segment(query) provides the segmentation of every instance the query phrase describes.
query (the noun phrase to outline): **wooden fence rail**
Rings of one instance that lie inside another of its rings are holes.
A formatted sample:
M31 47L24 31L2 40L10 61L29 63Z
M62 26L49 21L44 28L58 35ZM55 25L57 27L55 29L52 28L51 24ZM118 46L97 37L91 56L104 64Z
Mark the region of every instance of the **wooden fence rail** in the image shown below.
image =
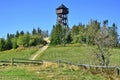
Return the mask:
M89 69L93 68L97 70L98 69L106 69L110 71L113 71L113 69L116 76L120 75L120 68L115 66L103 66L95 65L81 64L77 64L64 60L50 61L36 60L25 59L19 58L12 58L8 60L1 60L0 63L7 64L12 64L10 65L19 64L35 64L40 65L44 63L45 62L54 62L58 63L59 66L62 64L60 63L70 65L74 65L82 68Z
M43 61L41 60L32 60L28 59L16 58L11 58L11 61L10 59L8 60L1 60L0 63L3 63L3 65L8 64L14 65L15 64L37 64L38 65L43 64Z
M97 70L98 69L105 70L105 69L112 72L113 70L116 76L119 76L120 74L120 68L116 66L103 66L95 65L81 64L77 64L63 60L58 60L57 62L59 66L62 62L64 64L73 65L87 69L89 69L93 68Z

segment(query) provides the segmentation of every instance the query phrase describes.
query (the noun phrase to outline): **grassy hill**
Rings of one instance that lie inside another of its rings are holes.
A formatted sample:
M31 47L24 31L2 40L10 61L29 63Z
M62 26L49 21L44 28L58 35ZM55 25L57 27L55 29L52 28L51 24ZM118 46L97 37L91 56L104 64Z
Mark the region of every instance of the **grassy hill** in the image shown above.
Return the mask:
M111 74L109 75L103 72L101 73L93 71L95 72L93 72L77 67L77 66L62 64L62 65L60 68L59 65L56 63L47 62L42 65L29 65L11 66L0 66L0 79L3 80L107 80L110 78L111 78L110 80L115 80L115 78L114 74ZM50 47L38 57L38 59L43 60L49 61L64 60L78 64L81 63L91 64L95 64L97 63L95 59L96 59L94 53L93 48L94 50L95 46L77 45L71 45L73 46L59 47ZM31 58L29 57L39 49L34 47L33 47L31 48L19 48L15 50L12 50L0 52L0 60L9 59L13 57L18 58ZM110 65L118 65L120 68L120 49L111 49L110 51L112 55L111 54L111 58L110 56L111 61Z
M29 57L39 49L36 47L27 48L19 47L21 48L9 50L0 52L0 60L4 60L14 58L31 58Z
M44 60L48 60L49 62L49 60L53 61L58 60L66 60L77 64L81 63L90 64L97 64L96 56L94 52L94 50L95 46L91 46L81 45L82 46L72 47L74 46L70 47L69 46L67 47L49 47L43 54L38 57L38 59ZM111 56L110 57L110 65L115 66L119 66L120 68L120 62L119 64L120 60L120 49L110 49Z

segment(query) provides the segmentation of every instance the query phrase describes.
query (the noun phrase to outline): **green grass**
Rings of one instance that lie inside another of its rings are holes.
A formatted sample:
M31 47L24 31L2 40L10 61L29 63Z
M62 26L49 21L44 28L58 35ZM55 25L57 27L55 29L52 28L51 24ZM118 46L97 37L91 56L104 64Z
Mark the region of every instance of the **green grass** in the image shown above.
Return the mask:
M46 66L47 65L33 66L14 66L4 67L4 68L3 70L0 66L0 80L108 80L108 77L105 73L104 75L100 74L93 74L90 72L83 69L77 68L79 67L64 65L61 67L60 68L57 64L53 63L51 63L49 64Z
M39 77L40 76L42 80L105 80L105 79L104 75L103 77L100 75L94 75L90 73L86 73L85 71L83 72L82 70L72 71L70 69L60 68L53 69L49 68L49 69L44 70L39 73ZM44 78L43 76L44 73Z
M38 57L38 59L51 61L62 60L66 60L77 64L81 63L90 64L97 64L97 62L94 51L93 49L96 47L90 46L81 46L79 47L50 47L43 53ZM112 54L110 58L110 65L115 66L119 66L120 68L120 62L119 64L120 60L120 49L111 49L110 52Z
M20 49L14 49L16 50L12 49L13 50L4 51L0 52L0 60L4 60L14 58L31 58L29 57L39 49L36 48L24 48Z
M50 64L37 66L30 65L9 66L4 67L0 66L0 80L108 80L108 76L109 77L106 73L97 73L91 72L87 70L79 68L80 69L75 69L68 65L60 64L63 66L59 67L55 65L57 64L51 63ZM87 46L83 45L85 46L69 47L70 46L64 47L50 47L38 57L38 59L43 60L53 61L60 60L64 60L72 62L77 64L81 63L92 64L90 63L95 63L96 59L95 61L94 50L93 52L94 47L92 46ZM9 59L13 57L18 58L30 58L31 55L39 49L36 48L26 48L22 49L11 50L0 52L0 60ZM120 50L118 49L111 49L110 51L112 55L110 58L111 60L111 65L119 65L120 67ZM112 77L114 78L113 74Z
M49 47L51 48L47 48L49 49L45 51L38 59L49 60L60 60L58 59L62 60L66 60L71 61L78 63L81 61L79 60L84 60L86 59L82 56L85 56L89 54L90 53L85 53L89 51L84 50L86 49L85 48L79 47ZM84 53L86 54L83 54Z
M120 68L120 49L112 49L111 52L112 56L111 54L110 60L111 64L117 66L119 66Z
M32 73L31 73L28 71L27 70L15 67L9 67L3 70L0 70L0 80L30 80L37 79L38 80L38 77Z
M60 67L57 66L52 63L50 66L50 64L46 66L46 64L44 65L37 66L33 66L25 65L27 66L22 65L16 66L8 66L4 67L0 66L0 80L108 80L108 76L109 77L106 73L95 73L97 72L93 73L87 70L81 69L80 68L76 70L77 69L71 69L71 66L61 64L63 65ZM53 61L60 60L64 60L72 62L77 64L82 63L91 64L95 64L96 61L93 49L96 47L92 46L80 45L82 46L78 46L70 47L71 46L63 47L50 47L38 57L38 59L43 60ZM21 49L11 50L0 52L0 60L9 59L14 57L15 58L31 58L29 57L39 49L35 48L23 48ZM112 55L111 55L110 59L111 65L115 65L120 67L120 49L111 49L110 51ZM113 74L112 77L114 78Z

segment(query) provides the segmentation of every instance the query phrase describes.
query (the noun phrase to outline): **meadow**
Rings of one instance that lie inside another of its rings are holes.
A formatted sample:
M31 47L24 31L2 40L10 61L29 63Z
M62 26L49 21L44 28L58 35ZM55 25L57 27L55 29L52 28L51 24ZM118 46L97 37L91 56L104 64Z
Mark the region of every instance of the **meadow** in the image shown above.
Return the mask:
M0 60L5 60L13 58L30 58L32 54L36 52L38 49L37 47L25 48L21 47L17 49L13 49L5 51L0 52Z
M25 65L7 66L0 66L0 80L106 80L110 79L111 80L115 80L116 78L114 74L111 74L109 75L103 72L100 72L100 73L93 70L93 71L86 70L73 65L61 64L61 66L60 66L56 63L52 63L58 60L63 60L77 64L97 64L94 52L95 46L77 45L78 46L74 45L75 46L71 45L73 46L68 46L64 47L60 46L51 47L51 46L45 51L40 55L39 56L37 59L46 61L50 61L51 62L47 62L42 65ZM35 47L31 47L33 48L20 48L13 50L4 51L0 52L0 60L3 60L13 58L11 57L18 58L30 58L32 54L36 52L39 49ZM110 49L111 56L110 59L110 65L115 66L119 66L120 68L120 54L120 49Z
M48 63L50 62L46 63L42 65L36 66L32 65L28 65L14 66L9 66L0 68L0 80L108 80L109 76L107 74L103 73L104 74L97 73L93 73L89 71L87 71L78 67L74 66L65 65L65 64L60 67L55 63ZM113 76L112 78L114 78Z
M50 61L60 60L64 60L77 64L89 64L98 65L98 64L95 53L94 52L95 46L89 46L84 45L80 46L76 46L72 47L74 46L69 47L71 46L63 47L50 47L43 53L41 53L43 54L39 56L38 59ZM120 60L120 49L110 49L109 51L111 55L110 58L110 65L113 66L119 66L120 68L120 62L119 64Z

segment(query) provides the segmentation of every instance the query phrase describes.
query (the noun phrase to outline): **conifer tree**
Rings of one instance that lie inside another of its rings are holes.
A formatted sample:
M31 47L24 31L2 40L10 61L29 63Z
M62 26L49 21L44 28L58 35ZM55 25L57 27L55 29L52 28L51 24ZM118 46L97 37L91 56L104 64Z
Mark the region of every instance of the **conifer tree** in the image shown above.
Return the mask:
M59 24L55 25L57 26L53 26L53 29L51 35L51 44L54 45L58 45L66 43L65 42L65 31L64 33L65 30L66 29Z
M0 38L0 51L3 51L5 46L4 47L5 43L5 40L2 38Z

